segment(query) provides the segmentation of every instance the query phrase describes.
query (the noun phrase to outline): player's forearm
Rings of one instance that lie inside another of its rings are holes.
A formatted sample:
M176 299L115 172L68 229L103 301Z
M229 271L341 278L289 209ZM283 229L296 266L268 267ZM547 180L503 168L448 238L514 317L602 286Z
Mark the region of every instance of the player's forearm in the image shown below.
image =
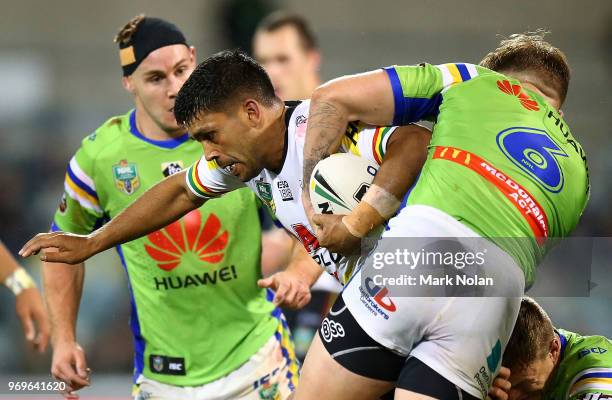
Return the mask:
M321 267L317 264L299 241L292 237L292 242L291 257L286 270L295 272L303 277L305 282L307 282L310 287L312 287L323 271Z
M356 208L342 220L347 230L355 237L363 237L375 228L381 225L396 213L404 196L415 181L427 157L427 148L431 136L428 130L415 124L403 127L398 127L389 141L384 159L372 185L368 190Z
M427 150L431 137L431 132L427 129L418 125L407 125L409 126L398 127L389 140L384 158L380 168L375 177L373 183L398 199L401 200L415 181L421 170L427 158Z
M0 241L0 285L4 285L16 296L20 295L22 291L27 289L36 288L36 285L32 278L25 269L20 266L4 245Z
M20 266L4 245L0 241L0 283L4 282L11 274L17 270Z
M43 280L45 299L47 306L51 323L53 344L61 342L72 342L76 340L76 323L82 291L85 271L83 263L75 265L56 263L49 263L45 262L43 265Z
M349 121L359 121L374 125L388 126L393 120L394 106L394 99L389 80L385 72L381 70L337 79L329 82L315 90L311 100L308 125L304 150L304 182L308 182L311 174L318 161L335 152L339 146L344 132Z
M95 253L105 250L118 244L124 243L135 239L161 228L178 219L188 212L200 206L205 201L192 195L186 186L184 172L168 177L148 190L138 199L108 223L92 234Z

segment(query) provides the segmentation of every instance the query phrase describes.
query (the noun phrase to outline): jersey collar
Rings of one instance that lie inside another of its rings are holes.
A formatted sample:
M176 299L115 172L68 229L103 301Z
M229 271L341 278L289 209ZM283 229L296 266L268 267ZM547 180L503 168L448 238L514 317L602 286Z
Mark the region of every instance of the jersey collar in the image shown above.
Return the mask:
M567 344L567 339L562 333L555 329L555 332L558 336L560 340L561 346L560 354L559 358L562 359L563 359L565 351Z
M301 104L301 101L284 101L286 107L284 119L285 125L285 131L284 136L285 134L284 142L283 155L281 165L277 172L279 173L283 170L285 163L288 151L289 139L288 130L289 132L289 125L291 117L293 113L299 104Z
M162 148L169 149L174 149L189 139L189 134L185 133L184 135L174 138L166 140L155 140L148 138L141 133L138 129L136 122L136 111L132 110L130 114L129 120L130 124L130 131L135 137L148 143Z

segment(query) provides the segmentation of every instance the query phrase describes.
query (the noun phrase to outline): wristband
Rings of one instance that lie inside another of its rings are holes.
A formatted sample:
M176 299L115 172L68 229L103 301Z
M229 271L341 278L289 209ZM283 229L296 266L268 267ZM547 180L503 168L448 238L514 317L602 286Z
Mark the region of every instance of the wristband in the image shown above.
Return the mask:
M24 268L17 268L12 274L8 276L4 282L5 285L17 296L24 290L32 288L36 288L36 284Z
M393 216L401 204L401 202L392 194L388 192L380 186L373 184L366 192L361 201L369 204L386 220Z

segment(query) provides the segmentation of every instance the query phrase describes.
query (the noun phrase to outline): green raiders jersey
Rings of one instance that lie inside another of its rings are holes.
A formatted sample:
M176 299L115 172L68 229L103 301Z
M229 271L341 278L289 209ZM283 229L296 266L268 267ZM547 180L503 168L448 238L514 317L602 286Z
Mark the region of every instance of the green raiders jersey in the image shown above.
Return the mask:
M269 293L257 286L256 281L261 275L260 263L261 235L260 214L263 210L253 193L247 189L236 191L221 199L211 201L164 228L147 236L119 246L117 250L128 275L132 307L131 324L135 349L135 379L141 374L151 379L178 386L193 386L205 384L229 373L244 363L274 335L279 324L280 310L273 306ZM187 135L172 140L156 141L146 138L138 130L133 112L110 119L84 140L68 166L65 181L65 194L55 215L53 228L80 234L88 233L119 213L154 184L198 160L202 153L201 144L187 139Z
M602 336L585 336L559 329L557 333L561 341L561 351L559 364L545 392L544 400L597 400L612 399L612 341Z
M539 95L523 88L518 81L481 67L469 64L454 63L441 65L398 66L385 68L393 89L395 105L394 126L425 119L432 120L434 124L428 157L420 176L408 199L408 204L428 205L446 212L484 237L489 238L512 256L523 269L527 287L535 280L535 267L558 238L565 237L574 229L587 203L589 192L588 170L584 151L559 113Z

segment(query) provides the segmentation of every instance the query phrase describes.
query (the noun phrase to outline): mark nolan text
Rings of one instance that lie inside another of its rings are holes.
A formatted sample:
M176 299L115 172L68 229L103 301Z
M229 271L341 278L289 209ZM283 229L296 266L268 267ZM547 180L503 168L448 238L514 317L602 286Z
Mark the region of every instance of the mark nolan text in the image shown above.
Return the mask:
M431 274L427 275L420 275L416 276L410 275L402 275L394 277L385 277L379 274L373 276L373 281L375 285L388 287L391 286L494 286L494 280L490 277L484 277L476 275L472 276L462 275L464 274L454 275L435 276Z

